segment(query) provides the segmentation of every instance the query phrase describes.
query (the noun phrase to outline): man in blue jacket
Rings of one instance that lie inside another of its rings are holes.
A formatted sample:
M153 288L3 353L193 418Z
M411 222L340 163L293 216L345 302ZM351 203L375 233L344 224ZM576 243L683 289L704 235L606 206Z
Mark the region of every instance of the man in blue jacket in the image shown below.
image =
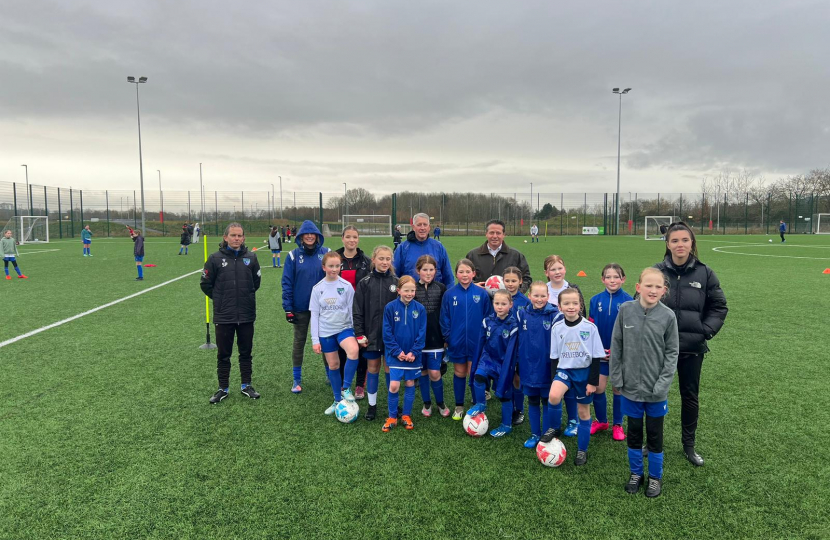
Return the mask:
M423 212L413 215L412 224L412 230L407 234L407 238L394 252L394 264L396 276L410 275L418 281L419 277L416 268L416 262L421 255L431 255L437 262L435 281L443 282L449 289L454 283L454 277L449 257L445 248L440 242L429 237L430 233L430 223L429 216Z
M787 230L785 222L782 220L780 220L779 229L782 244L784 241L785 243L785 234Z
M322 266L322 256L330 250L323 246L324 238L315 224L308 220L303 222L297 231L295 241L298 247L291 251L286 258L282 281L282 304L288 322L294 325L294 335L292 359L293 367L293 378L292 393L301 393L303 355L307 339L311 316L309 304L312 289L325 275Z

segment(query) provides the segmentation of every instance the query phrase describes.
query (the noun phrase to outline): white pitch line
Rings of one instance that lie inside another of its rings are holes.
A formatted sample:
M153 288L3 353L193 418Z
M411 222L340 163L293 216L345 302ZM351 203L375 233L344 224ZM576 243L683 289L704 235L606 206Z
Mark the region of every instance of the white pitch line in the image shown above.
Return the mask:
M46 250L26 251L19 252L20 257L21 255L27 255L39 253L51 252L60 251L60 249L50 249Z
M62 325L96 312L162 287L174 282L203 271L199 269L146 289L89 310L73 316L42 327L2 342L0 342L0 349L21 340Z
M756 247L767 246L767 244L741 244L737 245L719 246L711 249L713 251L725 254L733 254L749 256L754 256L778 258L791 258L798 259L821 260L830 260L827 256L823 258L799 256L785 255L757 254L755 253L740 253L725 251L723 251L724 249L735 248Z

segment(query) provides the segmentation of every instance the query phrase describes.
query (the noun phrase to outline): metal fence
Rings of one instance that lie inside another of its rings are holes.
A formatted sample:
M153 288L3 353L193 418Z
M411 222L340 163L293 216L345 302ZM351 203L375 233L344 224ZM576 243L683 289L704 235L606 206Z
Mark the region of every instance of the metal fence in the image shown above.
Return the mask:
M343 194L316 192L222 191L146 191L144 199L147 235L179 237L183 222L198 222L206 234L219 234L228 222L237 221L243 224L247 234L266 234L271 224L296 226L308 219L335 233L339 231L343 214L392 215L394 223L401 224L405 233L413 213L423 212L432 216L433 226L440 225L443 235L482 235L486 221L494 218L504 220L510 235L528 235L530 227L535 222L543 235L579 235L584 227L596 227L603 234L642 235L646 216L675 216L687 222L698 234L767 234L776 232L779 220L786 221L790 233L814 233L813 215L830 212L830 196L767 194L764 198L740 193L714 198L701 194L655 193L626 193L621 196L618 220L616 214L615 193L428 193L406 192L344 203ZM51 238L73 238L79 236L84 225L89 225L97 237L127 236L127 225L138 228L141 222L141 194L133 190L83 190L28 184L0 182L0 225L19 215L49 216Z

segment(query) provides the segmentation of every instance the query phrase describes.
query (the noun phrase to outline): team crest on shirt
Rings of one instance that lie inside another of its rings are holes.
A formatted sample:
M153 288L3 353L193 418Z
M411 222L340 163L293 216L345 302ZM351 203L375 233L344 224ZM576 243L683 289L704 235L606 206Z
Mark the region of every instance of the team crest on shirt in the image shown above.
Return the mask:
M396 293L397 289L396 285L393 284L389 286L389 291L394 293L395 291Z
M579 334L582 341L587 341L590 336L590 332L588 331L580 331Z
M249 259L251 258L243 258L243 262L246 266L250 265L251 260Z
M599 302L598 305L598 310L599 312L603 312L602 302Z
M413 319L417 319L419 317L419 313L418 311L414 311L412 315Z
M304 257L301 253L299 256L299 264L303 264L304 260Z
M544 329L546 330L550 330L551 326L551 325L550 321L544 321L543 324Z
M504 339L508 338L510 333L509 330L505 329L502 331L502 335Z
M458 305L457 298L456 296L453 296L453 306L457 306Z
M227 266L227 262L226 259L223 258L222 261L222 267L226 267Z
M472 296L474 303L479 303L481 297L478 295L474 295Z
M342 295L344 293L345 289L343 288L337 288L337 291L339 295Z
M395 311L394 321L397 322L399 322L400 321L399 312L397 311Z
M322 254L318 254L317 256L319 260L322 260L323 256Z

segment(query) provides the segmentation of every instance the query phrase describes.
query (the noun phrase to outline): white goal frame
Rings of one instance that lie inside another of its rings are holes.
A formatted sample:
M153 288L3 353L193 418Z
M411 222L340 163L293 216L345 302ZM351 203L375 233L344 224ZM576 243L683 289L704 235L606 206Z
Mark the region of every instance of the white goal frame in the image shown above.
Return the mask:
M826 213L821 213L817 214L813 214L812 219L813 234L830 234L830 214Z
M644 223L644 240L664 240L663 236L659 232L659 226L663 224L668 225L679 220L678 216L646 216ZM650 220L654 221L657 227L656 234L650 234L649 223Z
M350 226L355 226L358 230L360 236L375 237L392 237L392 220L391 215L357 215L349 214L342 216L342 227Z
M35 243L49 243L49 220L48 216L13 216L7 223L3 230L12 230L13 237L21 245Z

